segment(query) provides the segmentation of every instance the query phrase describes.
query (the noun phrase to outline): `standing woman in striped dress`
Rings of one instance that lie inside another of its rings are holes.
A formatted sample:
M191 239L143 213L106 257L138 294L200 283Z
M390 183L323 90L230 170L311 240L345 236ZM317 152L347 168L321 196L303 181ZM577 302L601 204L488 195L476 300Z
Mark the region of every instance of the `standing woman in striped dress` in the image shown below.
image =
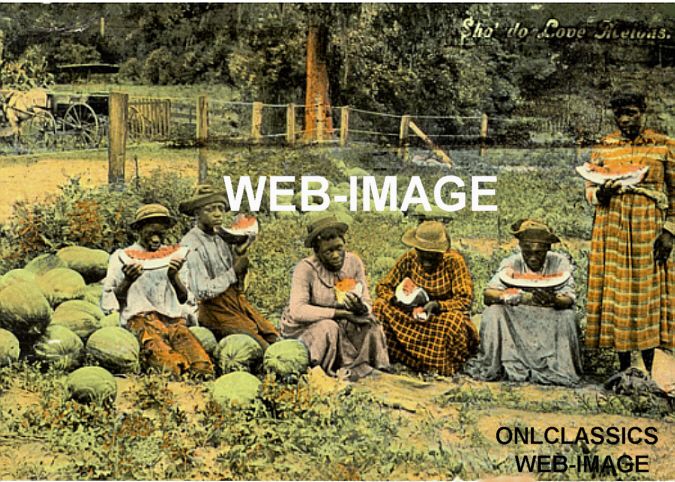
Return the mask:
M650 167L645 177L637 186L622 187L618 181L608 181L600 186L586 182L586 199L595 206L595 210L589 266L586 345L591 348L613 348L617 351L622 371L630 367L631 351L640 349L646 369L651 373L655 347L673 349L675 333L675 270L669 257L672 250L675 231L675 141L666 136L643 128L643 119L646 107L644 94L628 86L612 97L611 104L618 130L604 138L592 151L592 163L610 167L630 164Z

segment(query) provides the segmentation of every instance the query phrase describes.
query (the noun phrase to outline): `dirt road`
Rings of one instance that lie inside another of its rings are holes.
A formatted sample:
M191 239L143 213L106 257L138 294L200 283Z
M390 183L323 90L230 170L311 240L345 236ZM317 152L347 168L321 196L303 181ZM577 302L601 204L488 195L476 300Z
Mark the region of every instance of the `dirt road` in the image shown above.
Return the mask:
M33 202L44 199L47 194L58 192L58 187L74 176L80 176L82 185L94 186L106 183L108 176L108 164L105 151L89 158L66 158L62 155L42 158L26 157L0 158L0 222L6 221L12 213L12 205L15 201L22 200ZM184 176L196 178L197 174L196 154L193 160L188 154L180 157L174 156L169 159L160 155L150 156L143 156L139 162L139 175L144 176L157 169L169 169ZM135 164L132 157L128 155L125 170L127 180L131 179L135 172Z

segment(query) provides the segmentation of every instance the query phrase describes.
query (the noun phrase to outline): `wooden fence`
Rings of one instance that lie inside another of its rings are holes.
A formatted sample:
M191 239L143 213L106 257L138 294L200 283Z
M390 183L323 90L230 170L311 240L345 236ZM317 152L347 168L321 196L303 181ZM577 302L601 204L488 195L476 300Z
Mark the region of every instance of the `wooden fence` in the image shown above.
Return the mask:
M569 146L590 145L613 127L611 113L604 112L601 106L588 106L589 114L582 118L572 115L561 105L557 111L553 105L536 111L543 113L542 117L512 116L496 116L481 113L471 116L434 116L405 114L401 115L370 111L350 106L329 107L316 103L311 105L293 104L267 104L260 102L228 102L201 96L197 98L129 98L129 139L170 141L181 144L202 143L262 144L271 143L288 145L333 143L340 146L356 143L373 143L397 147L404 153L406 147L431 142L438 146L466 147L475 146L483 153L490 146L508 146L535 147L541 145ZM311 129L304 125L306 109L314 109L315 124ZM196 134L199 125L208 127L208 136ZM653 125L658 129L669 133L673 126ZM419 129L410 129L410 121ZM200 98L204 109L199 108Z
M130 130L135 130L134 135L142 139L153 140L166 140L170 138L170 128L172 121L172 104L170 99L152 98L130 98L128 119Z

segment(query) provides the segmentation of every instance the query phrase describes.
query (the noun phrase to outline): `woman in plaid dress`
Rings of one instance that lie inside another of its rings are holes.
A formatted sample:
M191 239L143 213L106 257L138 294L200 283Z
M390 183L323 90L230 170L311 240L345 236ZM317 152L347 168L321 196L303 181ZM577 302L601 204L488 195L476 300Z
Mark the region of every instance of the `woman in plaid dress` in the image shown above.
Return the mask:
M618 352L622 372L630 366L630 351L641 350L645 367L651 373L655 347L673 348L675 332L675 274L668 260L672 249L675 230L675 142L666 136L644 129L642 120L646 107L644 94L625 87L612 99L611 104L619 130L607 136L592 151L592 163L605 166L617 166L630 164L650 167L645 177L637 186L625 187L616 181L608 181L602 185L586 184L586 199L596 207L589 264L586 343L591 348L608 347Z
M402 240L405 244L414 248L400 257L388 274L377 284L376 291L378 297L373 306L373 312L383 324L390 357L419 371L434 371L442 375L451 375L458 371L464 362L475 352L478 341L478 333L469 316L473 293L472 279L463 257L455 250L449 248L450 244L443 224L433 221L427 221L405 233ZM424 322L414 318L410 310L398 305L395 298L396 287L407 276L414 284L424 289L431 300L423 307L428 317Z

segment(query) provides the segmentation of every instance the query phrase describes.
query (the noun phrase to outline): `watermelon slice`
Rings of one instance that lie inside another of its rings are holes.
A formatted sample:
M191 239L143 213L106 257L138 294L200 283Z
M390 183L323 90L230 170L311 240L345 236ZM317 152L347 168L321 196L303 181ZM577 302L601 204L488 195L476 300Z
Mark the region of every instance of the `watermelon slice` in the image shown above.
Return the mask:
M405 306L411 307L424 305L430 301L429 296L423 288L417 286L410 278L406 277L401 282L396 288L395 295L397 301Z
M429 318L426 312L422 306L418 306L420 307L415 307L412 312L413 318L419 321L425 321Z
M240 212L234 219L232 225L228 228L223 228L223 230L232 235L237 236L254 236L258 234L259 226L257 219L254 215L248 215Z
M335 289L336 299L337 303L342 304L345 302L347 293L350 292L354 293L360 297L363 292L363 285L352 278L344 278L346 279L338 280L335 284Z
M522 293L522 290L518 288L508 288L503 291L501 297L500 295L501 300L507 303L520 298Z
M650 167L631 164L627 164L615 166L602 166L584 162L584 166L576 166L576 171L585 179L599 185L603 184L609 180L618 180L624 186L632 186L637 184L643 180Z
M170 261L175 258L185 258L189 250L187 247L176 244L176 245L163 246L154 252L149 251L137 250L129 248L120 251L119 257L123 264L141 264L144 270L151 270L163 268L168 266Z
M549 288L558 286L564 283L570 278L571 274L569 271L560 272L549 274L527 273L515 273L511 270L506 270L500 273L500 278L502 282L511 287L526 288Z

